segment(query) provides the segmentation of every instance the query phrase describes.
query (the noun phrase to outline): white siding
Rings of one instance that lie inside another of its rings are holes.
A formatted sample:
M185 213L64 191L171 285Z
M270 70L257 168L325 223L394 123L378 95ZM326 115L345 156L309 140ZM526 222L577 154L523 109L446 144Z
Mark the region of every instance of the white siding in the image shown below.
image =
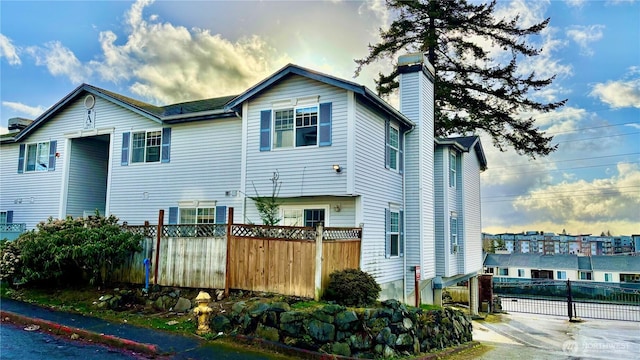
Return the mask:
M362 212L363 230L361 265L362 270L371 274L378 282L382 284L403 278L402 268L404 259L400 257L385 258L385 210L392 204L402 207L402 177L398 172L385 168L385 117L373 111L360 102L356 102L355 147L355 166L354 189L356 194L360 195Z
M416 128L405 138L405 162L406 234L406 239L408 248L408 265L421 265L423 279L434 278L436 273L435 258L434 177L434 115L433 102L434 90L433 83L420 71L409 73L403 73L400 77L400 111L417 124ZM407 286L409 291L413 290L411 283Z
M217 206L233 206L240 209L241 202L239 192L235 197L226 195L227 191L239 191L240 185L241 120L234 118L172 125L171 144L171 157L169 163L150 163L121 166L120 161L121 157L122 131L115 131L115 149L112 161L112 183L110 212L134 225L148 220L152 223L156 223L159 209L165 209L165 223L168 223L168 208L178 206L178 201L217 201ZM143 201L143 195L146 191L148 199ZM135 129L145 129L144 123Z
M246 184L243 184L243 191L250 196L255 196L254 186L260 196L272 195L271 178L276 170L279 174L279 179L282 183L279 196L286 197L330 195L346 195L346 172L355 170L345 168L339 175L332 169L334 163L346 168L347 138L347 91L299 76L290 76L249 101L247 118L246 175ZM332 102L332 145L323 147L312 146L266 151L260 151L259 141L260 133L260 111L272 109L274 102L290 99L304 98L310 96L319 96L319 103Z
M464 268L462 273L467 274L482 270L482 230L481 217L480 168L480 164L474 150L472 148L469 152L462 155L462 173L463 179L462 183L463 199L462 203L464 212L463 227L464 233L463 242Z
M182 124L172 126L170 163L131 164L121 167L122 137L123 132L144 130L161 129L162 125L96 96L96 128L110 133L110 139L112 143L110 197L107 204L108 212L131 224L140 224L147 220L156 224L159 209L165 209L165 222L168 221L168 207L178 206L178 201L189 200L218 200L218 205L235 206L241 205L240 197L226 197L225 191L240 190L240 165L241 121L235 118ZM74 143L65 139L94 135L90 132L81 132L85 113L82 94L73 102L30 135L24 142L29 143L41 141L58 140L57 151L60 155L56 163L56 170L51 172L37 172L17 174L18 144L2 145L2 183L0 205L3 209L14 210L14 222L24 222L32 229L39 221L61 216L60 207L63 176L68 170L73 169L69 174L71 178L81 164L72 163L65 145ZM14 198L34 198L34 202L24 201L19 205L13 205ZM70 201L68 205L73 205L74 189L67 191ZM148 199L142 200L146 191ZM64 169L67 163L71 169Z

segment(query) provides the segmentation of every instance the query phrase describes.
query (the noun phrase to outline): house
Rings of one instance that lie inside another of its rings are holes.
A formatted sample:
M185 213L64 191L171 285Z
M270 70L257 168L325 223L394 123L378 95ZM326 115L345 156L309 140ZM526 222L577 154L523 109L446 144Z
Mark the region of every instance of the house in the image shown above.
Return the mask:
M115 215L132 225L157 219L159 209L166 209L164 223L224 223L228 207L235 207L236 220L248 223L262 222L251 196L272 196L276 184L282 225L313 226L321 221L327 226L363 227L361 269L373 275L383 289L381 296L411 302L416 293L414 277L419 276L419 291L424 302L440 302L439 292L446 284L469 280L473 285L482 269L479 173L487 167L480 140L476 136L434 139L434 70L420 53L399 57L400 89L400 110L395 109L363 85L290 64L239 95L156 106L83 83L16 135L2 140L0 212L11 213L12 220L32 228L47 217L82 216L96 212Z
M619 285L626 285L637 286L640 282L640 258L636 256L608 256L604 255L584 256L578 256L574 254L560 255L525 254L487 254L484 261L485 273L493 273L495 282L503 282L540 279L582 281L597 283L609 283Z

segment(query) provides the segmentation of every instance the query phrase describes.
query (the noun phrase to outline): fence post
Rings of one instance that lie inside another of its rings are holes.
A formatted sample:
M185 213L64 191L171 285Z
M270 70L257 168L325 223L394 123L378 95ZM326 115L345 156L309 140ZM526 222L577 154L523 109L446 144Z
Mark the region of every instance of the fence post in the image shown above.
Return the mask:
M570 322L573 318L573 310L572 299L571 284L569 278L567 281L567 294L568 314L569 320Z
M315 286L314 299L317 301L321 299L322 293L322 252L323 248L322 244L323 234L323 223L319 223L316 227L316 237L315 241L316 247L315 272Z
M164 218L164 209L159 209L158 223L156 237L156 251L154 264L154 285L157 285L158 281L159 263L160 244L160 240L162 235L163 222Z
M224 293L225 297L229 297L230 287L230 252L232 231L232 227L234 220L234 208L229 206L228 211L228 217L226 233L226 250L225 281L225 286Z

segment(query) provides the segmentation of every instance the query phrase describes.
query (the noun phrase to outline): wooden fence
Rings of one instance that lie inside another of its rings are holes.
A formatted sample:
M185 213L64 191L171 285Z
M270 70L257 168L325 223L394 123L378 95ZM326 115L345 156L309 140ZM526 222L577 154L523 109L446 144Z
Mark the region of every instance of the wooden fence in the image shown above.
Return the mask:
M165 286L217 289L236 289L269 292L302 297L319 298L328 281L330 272L350 268L360 268L361 228L326 228L294 227L233 224L233 209L229 209L229 224L193 225L127 226L125 230L144 235L143 250L133 255L126 264L111 274L112 281L143 284L145 280L144 259L157 260L150 272L150 283ZM159 243L159 251L155 253Z

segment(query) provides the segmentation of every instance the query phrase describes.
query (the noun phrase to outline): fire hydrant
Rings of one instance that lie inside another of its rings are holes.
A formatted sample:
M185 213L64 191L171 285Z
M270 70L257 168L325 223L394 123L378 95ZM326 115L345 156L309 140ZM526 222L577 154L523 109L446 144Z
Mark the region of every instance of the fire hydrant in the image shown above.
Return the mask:
M197 319L198 324L198 328L196 332L198 335L202 335L206 334L210 332L209 321L212 310L208 305L210 301L211 297L207 292L201 291L195 300L197 304L193 311Z

